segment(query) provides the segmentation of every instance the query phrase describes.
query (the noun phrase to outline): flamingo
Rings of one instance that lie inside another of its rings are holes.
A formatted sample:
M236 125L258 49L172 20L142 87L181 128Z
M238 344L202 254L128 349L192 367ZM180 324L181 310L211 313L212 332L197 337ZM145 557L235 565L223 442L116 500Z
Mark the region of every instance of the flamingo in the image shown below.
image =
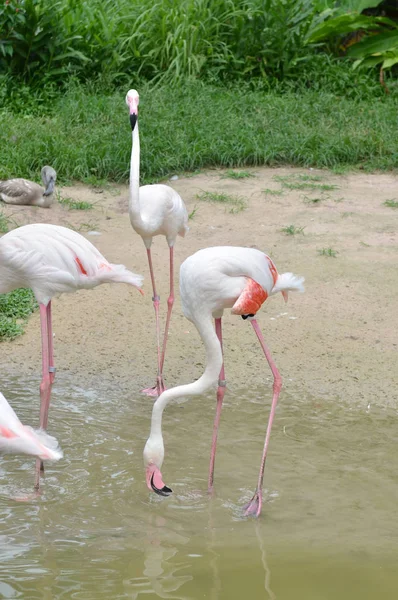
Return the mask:
M152 396L160 395L164 391L163 370L169 327L174 300L174 258L173 251L177 235L184 237L189 230L187 209L179 194L169 186L162 184L139 186L140 166L140 144L138 126L138 112L139 96L137 90L129 90L126 96L126 103L129 109L132 132L132 148L130 170L129 214L132 227L142 238L146 248L153 291L153 302L155 313L157 340L157 382L155 387L143 389L143 393ZM160 354L159 309L160 299L156 289L151 253L152 238L158 235L165 235L169 249L170 271L170 291L167 303L168 307L162 350Z
M43 166L41 173L44 189L36 183L26 179L18 178L0 181L0 199L9 204L18 205L33 205L48 208L53 202L54 187L56 180L56 172L51 166Z
M36 456L42 460L51 460L56 461L62 458L63 454L59 447L56 439L42 430L34 431L31 427L24 427L2 393L0 391L0 453L26 454Z
M91 289L103 283L127 283L140 289L144 277L133 273L124 266L109 263L95 247L81 235L67 228L50 224L29 224L11 231L0 238L0 293L6 293L18 288L27 287L32 289L40 308L42 351L42 379L40 387L41 406L40 411L40 428L47 429L51 390L55 375L51 310L51 300L54 295L65 292L74 292L80 289ZM35 489L39 489L40 472L44 466L37 461L36 470Z
M208 482L208 492L213 490L214 470L217 438L223 400L226 386L222 347L222 317L224 309L232 307L232 314L241 315L243 319L249 319L258 339L273 374L273 395L257 485L253 498L246 507L246 514L258 516L262 508L262 490L265 463L273 419L282 383L281 377L266 345L255 316L260 307L269 296L281 292L287 302L288 291L304 291L303 284L304 278L289 273L279 274L271 258L257 249L238 247L214 247L200 250L185 260L180 268L180 291L184 315L195 325L205 346L207 363L204 373L197 381L166 390L158 398L153 406L150 434L143 451L147 487L159 495L168 496L173 491L164 484L160 470L164 459L164 448L162 432L162 415L165 408L171 400L184 396L194 396L202 394L218 381L217 402L213 431ZM215 328L211 319L215 318Z

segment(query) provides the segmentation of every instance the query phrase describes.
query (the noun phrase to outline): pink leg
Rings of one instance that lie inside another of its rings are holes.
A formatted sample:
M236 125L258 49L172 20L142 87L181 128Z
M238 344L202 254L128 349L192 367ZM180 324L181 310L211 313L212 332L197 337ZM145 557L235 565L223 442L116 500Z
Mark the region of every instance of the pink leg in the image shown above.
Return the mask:
M56 370L54 364L53 340L52 319L52 306L50 301L47 306L47 323L48 337L49 359L49 369L51 385L54 383ZM44 427L47 428L47 420Z
M170 255L170 294L167 302L168 308L165 330L163 342L162 354L161 359L160 367L162 376L165 355L167 342L168 340L168 333L171 317L171 315L175 297L174 296L174 264L173 247L169 247Z
M215 458L219 424L220 420L223 400L225 394L226 386L224 364L223 362L219 377L217 393L217 400L216 413L213 428L213 434L209 469L208 484L208 492L211 493L213 489L214 473ZM215 328L217 336L220 342L221 348L222 350L222 321L220 317L215 320Z
M269 350L265 344L262 334L257 322L254 318L251 322L272 372L274 380L273 387L273 396L266 434L262 457L257 487L254 495L250 502L245 508L245 515L254 515L258 517L260 515L262 507L262 493L264 470L266 458L271 432L272 425L278 400L282 385L282 379L272 358Z
M148 260L151 278L153 291L153 302L155 313L156 326L157 342L157 357L158 367L157 382L156 386L142 390L142 392L150 396L158 396L163 390L163 383L161 375L160 341L159 314L159 309L160 299L156 291L155 281L151 255L151 251L148 247L147 252Z
M40 410L40 427L44 429L46 428L48 420L48 413L50 401L52 381L52 377L53 373L50 373L50 353L51 355L51 363L53 362L52 351L52 339L51 342L51 348L50 350L49 331L49 322L50 324L50 331L52 330L51 323L51 307L49 312L48 307L40 303L41 336L42 346L42 379L40 387L40 397L41 401ZM35 489L39 491L40 483L40 472L42 469L42 460L36 459Z

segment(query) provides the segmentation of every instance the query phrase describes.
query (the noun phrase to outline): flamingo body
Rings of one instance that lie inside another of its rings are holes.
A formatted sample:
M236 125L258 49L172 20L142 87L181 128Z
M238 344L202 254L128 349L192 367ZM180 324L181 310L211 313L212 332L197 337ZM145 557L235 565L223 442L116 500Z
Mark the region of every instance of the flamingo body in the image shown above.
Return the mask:
M210 463L208 490L212 491L216 448L218 429L226 383L223 360L221 320L224 310L230 308L232 313L239 314L245 319L249 318L274 376L273 397L256 492L246 509L246 514L260 515L262 504L262 488L264 468L272 424L281 385L281 379L268 349L265 345L259 326L254 318L257 311L268 297L279 292L283 294L286 301L288 291L304 291L303 284L304 278L289 273L279 274L271 258L257 249L234 247L214 247L201 250L185 260L180 269L180 288L183 313L198 329L206 350L206 367L204 372L196 382L166 390L160 395L153 407L150 435L144 449L144 464L146 468L146 480L148 488L161 495L168 496L172 490L164 485L160 470L164 459L164 447L162 431L162 412L170 401L179 397L200 395L218 382L216 414L214 424L212 447ZM211 321L215 318L215 328Z
M83 236L67 228L49 224L31 224L12 230L0 238L0 293L6 293L21 287L31 287L39 304L47 305L53 296L62 293L74 292L80 289L91 289L103 283L121 282L140 288L143 278L129 271L122 265L116 265L109 263L95 247Z
M165 388L163 380L163 366L165 357L169 327L174 300L174 247L177 235L184 237L189 230L187 209L180 195L172 188L166 185L160 184L140 186L140 143L138 121L138 114L139 96L137 90L129 90L126 96L126 103L129 109L132 132L132 147L130 167L129 210L130 221L134 229L142 238L146 248L153 291L153 303L155 312L157 343L157 383L155 387L142 390L150 396L159 395ZM153 237L158 235L165 236L169 247L170 267L170 291L167 303L168 307L162 350L160 350L160 340L159 309L160 299L157 293L151 254L151 248Z
M26 454L36 456L43 460L59 460L63 455L55 438L49 435L43 430L34 431L31 427L24 427L2 393L0 391L0 453Z
M127 270L125 266L109 263L95 247L81 235L67 228L48 224L31 224L16 229L0 237L0 293L6 293L23 286L31 288L39 304L40 312L42 348L42 381L40 387L41 406L40 413L40 426L43 430L47 427L51 390L55 376L51 308L51 300L55 295L66 292L73 292L79 289L91 289L103 283L125 283L139 288L144 278ZM40 472L43 468L41 461L37 461L36 470L35 488L39 490Z
M9 204L18 205L32 205L47 208L53 203L54 197L54 188L56 180L56 172L51 166L44 166L41 173L44 188L36 183L23 178L17 178L0 181L0 199Z
M184 203L179 194L172 188L166 185L161 184L143 185L139 189L140 219L137 219L135 211L130 208L129 213L131 223L134 229L143 239L146 248L150 248L152 243L152 238L158 235L162 235L166 237L169 247L173 247L176 239L178 235L184 237L189 230L188 223L188 214Z

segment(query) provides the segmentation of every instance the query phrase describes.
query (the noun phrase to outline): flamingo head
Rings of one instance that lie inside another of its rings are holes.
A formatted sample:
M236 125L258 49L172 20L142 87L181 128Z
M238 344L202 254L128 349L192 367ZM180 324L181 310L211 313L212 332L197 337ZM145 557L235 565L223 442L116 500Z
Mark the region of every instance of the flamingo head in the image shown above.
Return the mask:
M162 436L154 438L155 437L150 436L146 443L143 454L146 471L146 482L148 489L161 496L169 496L173 491L165 485L162 479L162 475L160 470L164 459L164 448Z
M137 91L133 89L128 91L126 98L126 103L129 108L131 127L133 131L138 118L138 113L139 95Z

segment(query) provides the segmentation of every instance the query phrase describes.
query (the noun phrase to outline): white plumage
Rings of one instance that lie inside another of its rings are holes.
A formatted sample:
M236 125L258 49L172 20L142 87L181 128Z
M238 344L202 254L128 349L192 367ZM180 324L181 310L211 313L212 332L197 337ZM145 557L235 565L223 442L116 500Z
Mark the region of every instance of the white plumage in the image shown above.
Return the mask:
M31 224L12 230L0 239L0 293L6 293L20 287L31 287L39 304L47 305L53 296L60 293L93 288L103 283L126 283L139 288L144 278L129 271L122 265L116 265L108 262L98 250L83 236L67 228L49 224Z
M62 458L63 454L59 447L56 439L42 430L35 431L31 427L23 426L16 414L7 401L3 394L0 391L0 452L4 453L25 454L35 456L43 460L51 460L56 461Z
M225 246L207 248L200 250L188 258L182 263L180 271L180 285L183 313L187 318L195 323L209 317L221 317L224 309L232 307L246 287L248 277L258 283L268 296L284 291L304 291L303 282L305 278L295 276L290 273L279 274L275 284L269 264L269 257L259 250L250 248Z
M304 291L304 278L291 273L279 274L271 258L257 249L238 247L214 247L200 250L185 260L180 269L180 290L184 315L196 326L204 344L206 352L206 368L201 377L194 382L164 391L157 400L153 407L150 435L144 449L144 462L146 469L146 480L148 488L163 496L168 495L173 491L164 484L160 470L164 459L164 447L162 431L162 417L164 409L171 400L185 396L194 396L202 394L218 382L216 415L214 423L211 456L209 471L208 490L212 490L218 428L226 385L222 347L222 317L224 309L231 308L231 312L250 320L272 372L274 380L273 389L273 396L257 487L254 496L246 508L246 514L260 515L262 505L262 491L264 467L273 419L282 381L271 355L265 344L257 322L254 317L261 306L269 296L281 292L287 301L287 291Z
M187 209L180 195L171 187L163 184L147 185L140 187L140 144L138 122L138 112L139 96L137 90L130 90L126 96L126 103L129 108L132 131L132 147L130 169L130 180L129 213L131 223L135 231L141 236L146 247L153 289L153 300L155 312L157 337L158 370L156 387L142 390L149 395L159 394L165 389L163 379L162 372L166 349L169 326L174 299L174 273L173 250L177 235L184 237L189 230ZM160 353L159 308L159 297L157 293L152 263L151 252L152 238L158 235L165 235L169 247L170 259L170 292L168 300L168 310L163 341L162 353Z
M27 287L32 289L39 304L40 312L42 351L42 381L40 387L41 406L40 413L40 428L46 430L52 385L55 377L51 308L51 300L54 295L65 292L73 292L79 289L91 289L103 283L125 283L139 288L143 280L142 276L132 273L123 265L110 264L93 245L81 235L64 227L47 224L33 224L18 228L4 235L0 240L0 293L6 293L21 287ZM42 467L37 460L36 471L35 488L39 490L40 472Z

